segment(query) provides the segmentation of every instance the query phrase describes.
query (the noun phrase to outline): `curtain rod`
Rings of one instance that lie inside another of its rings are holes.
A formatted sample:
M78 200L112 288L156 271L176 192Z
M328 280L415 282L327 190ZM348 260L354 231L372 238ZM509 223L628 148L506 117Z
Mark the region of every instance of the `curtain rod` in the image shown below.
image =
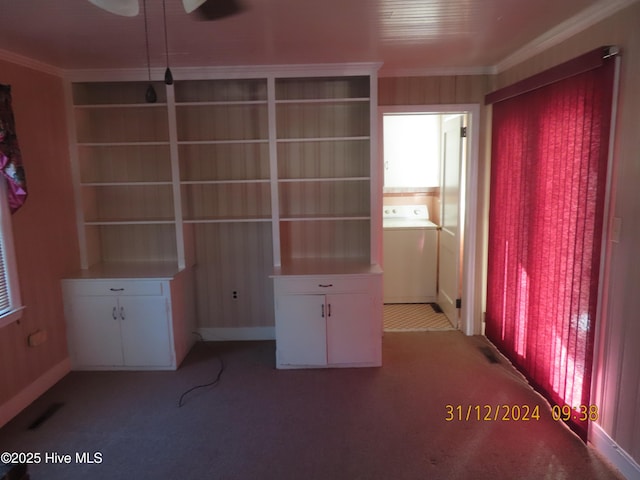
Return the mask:
M528 92L584 72L600 67L606 60L619 54L621 50L616 46L603 46L570 60L550 68L537 74L500 89L493 91L485 96L485 105L493 104Z

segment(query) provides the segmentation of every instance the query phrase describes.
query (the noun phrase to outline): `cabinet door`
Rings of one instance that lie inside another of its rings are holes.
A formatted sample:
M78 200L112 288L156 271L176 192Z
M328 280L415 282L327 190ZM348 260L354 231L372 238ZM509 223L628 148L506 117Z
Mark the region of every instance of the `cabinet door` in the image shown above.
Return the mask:
M277 361L278 365L324 366L327 362L325 295L283 295L276 298L276 331Z
M168 311L165 297L155 296L140 297L132 296L123 296L118 299L119 305L118 314L121 325L124 360L126 366L168 366L172 364L172 353Z
M72 298L71 305L71 329L72 345L76 364L83 367L90 366L121 366L123 362L123 356L120 329L120 319L117 313L117 299L113 297L95 296L81 296Z
M372 298L369 294L361 293L359 294L340 294L328 295L326 300L327 306L327 352L328 364L346 364L371 363L376 361L376 342L380 342L375 323Z

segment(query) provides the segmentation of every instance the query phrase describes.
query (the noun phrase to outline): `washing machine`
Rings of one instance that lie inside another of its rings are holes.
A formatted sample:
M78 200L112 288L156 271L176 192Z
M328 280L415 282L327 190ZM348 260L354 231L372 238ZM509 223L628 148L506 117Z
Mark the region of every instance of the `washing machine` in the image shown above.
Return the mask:
M397 205L383 207L383 235L384 303L429 303L437 301L438 226L430 220L427 205Z

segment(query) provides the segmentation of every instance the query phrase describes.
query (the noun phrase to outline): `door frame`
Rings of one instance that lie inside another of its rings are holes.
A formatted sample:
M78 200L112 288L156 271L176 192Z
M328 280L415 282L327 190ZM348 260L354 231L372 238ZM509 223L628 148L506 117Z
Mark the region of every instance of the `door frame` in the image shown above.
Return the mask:
M482 269L481 258L477 255L478 193L479 171L480 118L481 110L479 104L424 104L420 105L378 105L378 167L380 210L377 215L382 217L384 166L383 151L383 115L391 113L432 113L437 114L464 113L468 115L468 129L466 153L461 180L464 184L464 201L462 206L463 212L463 226L462 230L463 246L461 265L461 300L462 300L459 329L466 335L482 335L482 317L478 315L474 318L475 306L478 299L478 286L476 281L478 271ZM382 225L380 221L380 230L377 234L378 238L382 238Z

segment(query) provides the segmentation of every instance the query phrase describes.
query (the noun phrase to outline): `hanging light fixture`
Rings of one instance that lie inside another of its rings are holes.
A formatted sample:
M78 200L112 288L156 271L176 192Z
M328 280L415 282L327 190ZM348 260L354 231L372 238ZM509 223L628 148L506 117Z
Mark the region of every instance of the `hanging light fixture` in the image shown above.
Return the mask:
M172 73L169 66L168 41L166 14L165 0L162 1L163 11L164 37L165 41L165 49L166 67L165 74L164 78L165 84L169 85L173 84L173 78Z
M146 5L146 0L143 0L143 9L144 17L145 33L146 53L148 76L149 84L146 91L145 95L145 99L147 103L155 103L157 100L157 95L153 86L151 82L150 65L149 43L148 30L147 14Z

